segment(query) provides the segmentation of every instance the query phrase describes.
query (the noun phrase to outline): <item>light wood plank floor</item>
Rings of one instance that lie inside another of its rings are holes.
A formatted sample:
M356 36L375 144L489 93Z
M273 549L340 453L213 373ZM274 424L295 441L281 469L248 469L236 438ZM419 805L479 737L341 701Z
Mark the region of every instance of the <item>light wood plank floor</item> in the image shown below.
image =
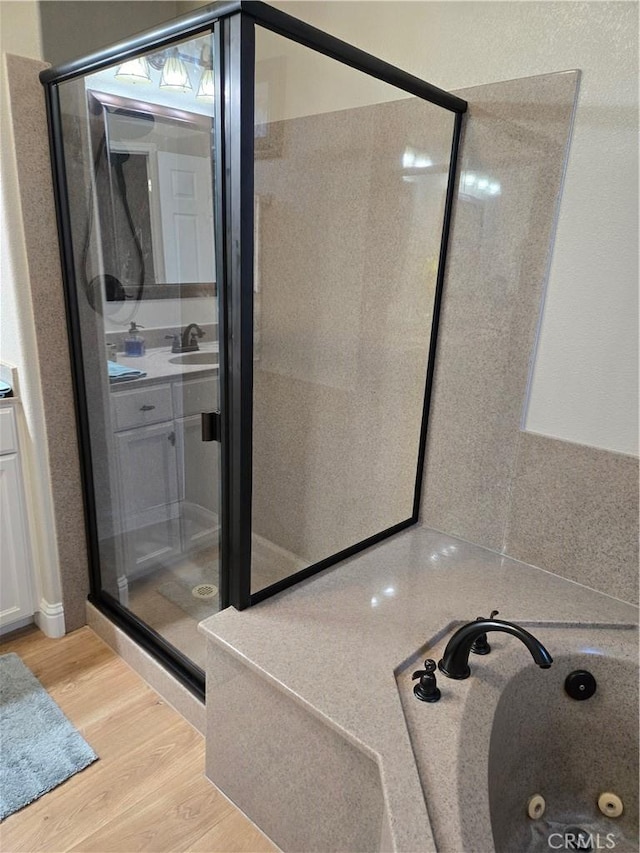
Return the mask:
M229 853L264 853L278 849L204 777L204 738L170 707L144 681L87 627L52 641L35 628L28 628L0 642L0 654L17 653L97 753L100 760L9 818L0 825L0 848L4 853L80 851L87 853L147 851Z

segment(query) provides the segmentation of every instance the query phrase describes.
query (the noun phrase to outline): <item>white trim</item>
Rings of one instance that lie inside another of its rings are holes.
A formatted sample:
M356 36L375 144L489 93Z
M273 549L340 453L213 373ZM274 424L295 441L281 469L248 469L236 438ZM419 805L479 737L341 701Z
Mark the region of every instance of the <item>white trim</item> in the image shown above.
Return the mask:
M45 433L43 442L39 444L37 440L39 429L28 423L26 404L22 403L15 408L18 433L19 454L22 470L22 489L25 501L26 517L29 574L32 598L31 606L34 614L38 611L40 599L45 595L57 598L62 596L58 548L51 487L48 445ZM33 404L42 411L42 396Z
M59 638L65 636L65 625L63 604L61 602L52 604L41 598L35 613L34 617L36 624L45 635L51 638Z
M128 607L129 603L129 582L126 574L118 575L116 583L118 591L118 599L121 605Z

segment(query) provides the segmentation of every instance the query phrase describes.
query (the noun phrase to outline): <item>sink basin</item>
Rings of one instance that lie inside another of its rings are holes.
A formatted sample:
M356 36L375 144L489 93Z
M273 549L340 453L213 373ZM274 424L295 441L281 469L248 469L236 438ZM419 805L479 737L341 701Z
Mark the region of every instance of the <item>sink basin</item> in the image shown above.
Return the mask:
M193 352L179 355L169 359L169 363L181 365L218 365L218 352L200 351Z
M455 626L449 626L445 636L416 655L395 674L438 853L548 853L553 849L613 849L618 853L638 850L638 734L637 629L632 626L585 626L574 624L535 624L519 622L545 645L555 660L547 671L535 666L523 644L505 634L490 633L491 654L486 657L470 656L471 676L462 682L438 677L443 700L432 705L415 700L411 675L426 657L438 660ZM571 699L564 690L565 678L575 670L588 670L598 682L595 694L584 702ZM624 810L619 818L606 817L598 810L597 799L604 792L616 794L623 800ZM528 800L537 793L544 797L547 809L537 820L527 817ZM582 831L579 841L571 848L571 837Z

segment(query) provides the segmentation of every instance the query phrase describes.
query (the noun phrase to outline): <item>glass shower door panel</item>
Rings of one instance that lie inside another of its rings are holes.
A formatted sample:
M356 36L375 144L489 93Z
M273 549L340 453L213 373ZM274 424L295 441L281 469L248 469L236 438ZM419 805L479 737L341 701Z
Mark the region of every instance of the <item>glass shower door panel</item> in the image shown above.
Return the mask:
M209 33L142 57L149 80L133 84L129 62L59 84L75 276L76 335L82 358L86 429L90 447L100 571L100 594L119 605L181 653L191 663L204 669L204 644L196 624L219 609L220 444L202 441L202 414L219 411L218 303L215 271L213 165L213 101L197 98L199 79L211 62L212 38ZM169 55L180 60L186 76L181 85L167 86L163 73Z
M450 112L258 26L256 30L255 208L256 276L254 286L252 593L413 519L432 326L454 119Z

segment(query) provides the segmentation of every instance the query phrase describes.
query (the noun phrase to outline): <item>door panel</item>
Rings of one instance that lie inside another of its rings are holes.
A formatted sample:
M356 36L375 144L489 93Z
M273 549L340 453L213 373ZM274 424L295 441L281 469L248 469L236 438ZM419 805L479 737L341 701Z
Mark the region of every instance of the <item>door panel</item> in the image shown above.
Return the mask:
M159 151L157 156L159 179L161 219L166 273L169 281L186 282L213 282L215 278L215 264L211 167L210 160L197 156Z
M218 407L218 302L215 273L213 168L215 139L212 104L196 100L204 58L214 55L213 31L173 43L194 85L192 94L160 88L159 52L143 60L150 76L143 87L128 82L126 63L102 67L99 71L60 82L57 88L61 129L57 152L63 163L68 192L63 200L65 229L74 253L69 294L78 382L84 383L78 398L85 425L82 448L89 460L87 479L97 558L91 589L97 603L118 608L121 619L137 636L141 631L153 645L160 634L179 669L186 666L191 680L203 677L204 655L204 638L197 632L197 622L220 607L219 597L197 598L194 589L220 587L218 553L219 445L203 444L199 427L201 414ZM194 335L201 349L211 352L203 364L178 362L183 341ZM138 325L147 350L141 355L128 355L124 346L131 323Z

